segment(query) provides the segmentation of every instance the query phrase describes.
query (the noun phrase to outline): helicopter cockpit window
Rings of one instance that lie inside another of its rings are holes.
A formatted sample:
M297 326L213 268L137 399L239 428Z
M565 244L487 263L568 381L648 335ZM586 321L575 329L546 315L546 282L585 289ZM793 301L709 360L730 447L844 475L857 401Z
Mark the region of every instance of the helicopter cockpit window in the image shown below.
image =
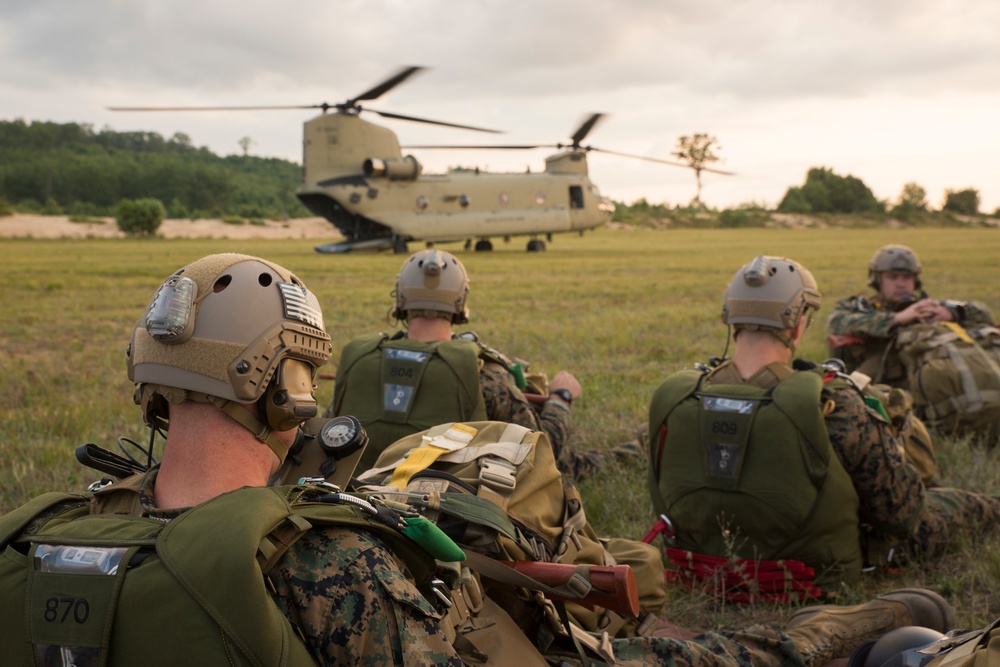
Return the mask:
M427 196L421 195L416 199L416 204L418 209L423 210L427 208L429 202Z
M570 208L576 209L580 209L584 208L584 200L582 187L573 185L569 187Z
M536 192L535 199L537 205L544 205L546 202L546 196L544 192L538 191L540 192Z

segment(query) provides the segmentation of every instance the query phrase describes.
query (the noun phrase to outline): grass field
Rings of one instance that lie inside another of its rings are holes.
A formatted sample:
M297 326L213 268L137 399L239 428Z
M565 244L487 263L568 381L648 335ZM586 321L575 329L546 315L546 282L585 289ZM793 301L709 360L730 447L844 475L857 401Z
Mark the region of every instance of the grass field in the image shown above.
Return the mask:
M913 246L923 260L925 285L934 296L981 300L1000 314L1000 231L985 229L927 229L693 230L667 231L598 231L584 237L558 236L544 254L525 254L521 239L488 254L464 253L458 245L443 247L459 254L471 274L470 325L485 342L552 375L563 367L577 374L586 392L575 407L572 445L606 448L629 440L636 426L645 420L650 394L669 373L724 352L726 331L719 318L722 293L737 267L759 253L791 256L811 269L827 299L800 356L823 359L823 321L836 299L863 290L868 259L877 247L893 241ZM153 240L62 241L6 240L0 243L0 260L6 271L0 291L0 443L0 511L6 511L45 490L83 488L100 475L75 463L73 448L88 441L113 449L116 437L147 438L125 374L124 351L134 322L161 281L176 268L207 253L233 251L265 256L295 271L320 298L336 349L355 334L392 329L386 318L401 257L389 254L326 257L312 252L312 241ZM857 590L842 591L844 601L863 600L889 588L926 584L946 594L958 606L960 623L973 627L1000 615L1000 537L972 536L953 556L892 575L870 575ZM613 467L581 482L589 518L601 534L638 538L652 522L642 461L631 467ZM940 452L941 484L1000 494L996 451L971 450L964 442L952 442ZM779 621L787 610L737 608L716 603L704 596L673 591L670 608L675 620L702 627L756 620ZM318 388L324 405L332 396L332 381Z

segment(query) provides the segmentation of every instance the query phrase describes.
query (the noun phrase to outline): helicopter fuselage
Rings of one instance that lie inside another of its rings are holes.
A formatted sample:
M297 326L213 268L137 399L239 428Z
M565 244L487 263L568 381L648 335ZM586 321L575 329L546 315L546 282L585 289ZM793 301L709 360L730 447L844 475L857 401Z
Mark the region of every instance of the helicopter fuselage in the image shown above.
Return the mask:
M342 249L392 247L398 249L408 241L444 242L521 235L534 236L591 229L609 221L614 207L588 178L585 153L570 150L548 157L543 173L498 173L463 170L440 174L423 174L421 164L412 156L403 156L394 133L350 114L322 115L305 123L303 182L295 193L309 209L331 221L348 240Z

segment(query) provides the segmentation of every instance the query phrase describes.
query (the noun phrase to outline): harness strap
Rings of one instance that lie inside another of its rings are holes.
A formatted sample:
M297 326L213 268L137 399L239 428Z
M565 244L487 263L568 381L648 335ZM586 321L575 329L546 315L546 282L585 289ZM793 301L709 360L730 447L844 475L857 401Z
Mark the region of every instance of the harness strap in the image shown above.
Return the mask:
M448 452L465 448L477 434L479 430L464 424L453 424L445 433L434 436L423 436L424 445L410 452L404 461L394 470L390 485L403 490L413 475L430 467L439 457Z
M284 521L267 535L262 538L258 547L257 560L261 570L264 575L268 574L293 544L310 530L312 526L308 520L295 514L290 514Z

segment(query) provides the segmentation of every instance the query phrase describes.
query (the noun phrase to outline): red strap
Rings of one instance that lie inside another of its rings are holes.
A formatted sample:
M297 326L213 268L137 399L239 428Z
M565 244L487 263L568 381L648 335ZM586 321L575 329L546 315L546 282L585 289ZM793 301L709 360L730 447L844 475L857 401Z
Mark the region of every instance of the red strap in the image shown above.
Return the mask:
M667 538L671 538L675 536L676 532L672 524L665 515L660 515L660 517L650 530L646 534L641 540L645 543L651 543L657 535L662 534Z
M715 591L724 586L723 595L728 602L745 603L766 601L780 603L822 597L822 591L814 585L815 570L796 560L753 560L713 556L667 547L666 554L670 567L666 571L667 580L673 583L703 584L710 583Z

